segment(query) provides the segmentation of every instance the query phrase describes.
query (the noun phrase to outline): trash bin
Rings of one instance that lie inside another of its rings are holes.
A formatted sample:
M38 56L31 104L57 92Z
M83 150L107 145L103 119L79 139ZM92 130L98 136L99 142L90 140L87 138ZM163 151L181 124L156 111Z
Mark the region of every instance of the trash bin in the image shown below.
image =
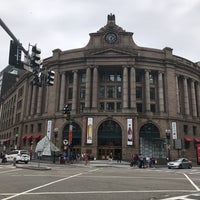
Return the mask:
M65 164L65 161L64 156L61 156L60 159L60 164Z

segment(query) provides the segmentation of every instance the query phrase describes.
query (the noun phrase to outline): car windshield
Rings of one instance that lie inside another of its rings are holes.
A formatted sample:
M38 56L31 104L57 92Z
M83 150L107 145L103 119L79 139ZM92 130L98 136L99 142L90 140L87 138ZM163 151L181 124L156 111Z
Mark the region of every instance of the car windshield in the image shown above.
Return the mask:
M182 160L182 158L178 158L172 161L173 162L181 162Z
M19 153L24 154L28 154L28 151L22 151Z

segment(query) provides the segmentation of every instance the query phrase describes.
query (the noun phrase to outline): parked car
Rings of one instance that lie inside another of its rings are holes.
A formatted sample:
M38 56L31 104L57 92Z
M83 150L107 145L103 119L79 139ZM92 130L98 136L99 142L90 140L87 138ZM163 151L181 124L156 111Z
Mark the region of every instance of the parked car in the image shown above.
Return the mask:
M14 162L15 158L16 159L16 163L20 162L24 162L26 165L30 160L30 156L28 151L26 150L14 150L5 155L6 161L9 162Z
M192 162L186 158L178 158L174 160L167 163L167 165L169 169L174 168L180 169L183 168L187 168L191 169L192 167Z

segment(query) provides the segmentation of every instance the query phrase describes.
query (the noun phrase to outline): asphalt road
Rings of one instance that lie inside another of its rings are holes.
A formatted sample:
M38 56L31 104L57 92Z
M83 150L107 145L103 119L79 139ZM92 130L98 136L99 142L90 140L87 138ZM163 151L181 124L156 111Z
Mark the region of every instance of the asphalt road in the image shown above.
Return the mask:
M52 170L35 170L20 168L22 167L17 168L12 165L0 165L0 199L5 200L11 199L20 200L30 200L34 199L47 200L59 200L63 199L72 200L114 200L131 199L136 200L173 199L186 199L192 196L192 199L200 199L200 168L196 167L189 169L170 170L165 167L161 168L150 168L142 169L130 167L127 165L104 165L98 166L92 165L88 166L80 165L57 165L47 164ZM46 166L45 164L41 164L42 166ZM178 198L177 196L183 196Z

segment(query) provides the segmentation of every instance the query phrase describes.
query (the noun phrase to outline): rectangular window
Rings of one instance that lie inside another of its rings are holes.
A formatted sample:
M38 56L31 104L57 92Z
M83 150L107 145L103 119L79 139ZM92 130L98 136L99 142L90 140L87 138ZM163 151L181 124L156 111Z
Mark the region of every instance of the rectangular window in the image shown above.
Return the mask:
M138 83L142 83L143 75L141 71L136 71L136 82Z
M34 125L32 124L31 123L30 132L33 133L34 129Z
M80 103L80 112L82 113L85 107L85 103Z
M108 86L107 89L107 98L115 98L115 87L113 86Z
M80 90L80 99L84 99L85 97L85 87L81 87Z
M137 111L138 113L142 113L143 111L142 103L138 103L136 104L137 108Z
M73 74L69 74L68 77L68 83L71 84L73 83Z
M150 73L149 76L149 80L150 84L155 84L155 74Z
M42 123L38 123L38 131L39 133L42 132Z
M155 88L150 88L150 98L151 100L155 100Z
M118 113L120 110L121 112L122 106L121 102L117 102L117 109Z
M102 111L104 110L104 102L100 102L99 105L99 110Z
M117 86L117 98L121 98L122 96L122 87L121 86Z
M68 88L68 99L72 99L73 93L73 89L72 88Z
M197 134L197 127L195 126L193 126L193 135L196 136Z
M104 98L105 91L105 87L104 86L100 86L99 93L99 98Z
M117 82L122 82L122 75L121 74L117 74Z
M107 82L114 82L115 80L115 75L113 74L109 74L107 77Z
M86 81L86 73L82 73L81 76L81 83L85 83Z
M187 135L188 133L188 127L189 126L185 125L183 127L184 134Z
M136 87L136 99L142 99L142 87Z
M114 102L108 102L107 101L106 106L107 111L114 111Z
M150 106L151 112L155 113L156 112L156 108L155 104L151 104Z

